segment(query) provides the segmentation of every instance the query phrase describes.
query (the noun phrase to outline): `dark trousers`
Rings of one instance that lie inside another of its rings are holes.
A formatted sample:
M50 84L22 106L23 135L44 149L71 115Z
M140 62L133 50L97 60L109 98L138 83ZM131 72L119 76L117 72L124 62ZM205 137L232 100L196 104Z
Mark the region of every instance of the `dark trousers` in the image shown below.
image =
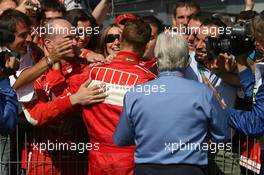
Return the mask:
M198 166L192 165L168 165L150 164L136 164L135 169L135 175L206 175L206 169Z

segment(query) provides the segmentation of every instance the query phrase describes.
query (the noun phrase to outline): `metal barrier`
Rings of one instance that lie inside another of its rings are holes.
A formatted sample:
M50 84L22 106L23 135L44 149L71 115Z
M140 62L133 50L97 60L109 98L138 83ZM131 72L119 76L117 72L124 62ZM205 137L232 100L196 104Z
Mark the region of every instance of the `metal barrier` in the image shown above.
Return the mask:
M35 138L33 134L33 127L24 121L20 121L18 125L14 134L8 135L0 135L1 142L0 145L0 175L24 175L28 174L39 175L51 175L55 174L68 175L88 175L88 152L83 149L82 148L83 152L79 152L73 151L65 151L67 150L60 151L56 151L55 146L53 152L50 152L42 150L38 150L35 142ZM84 133L86 133L85 127L83 128ZM88 137L85 136L87 141ZM44 136L45 132L42 133ZM33 148L36 147L36 149Z
M31 126L23 123L18 125L16 132L12 135L1 135L0 154L1 155L0 162L0 175L23 175L27 174L27 171L31 168L30 174L38 175L41 174L45 175L45 168L47 168L47 162L51 163L50 167L52 167L49 174L72 174L80 175L82 174L87 175L87 163L88 165L87 157L88 155L82 153L80 157L84 161L80 162L73 159L65 163L65 159L66 153L64 152L58 156L56 160L52 160L45 158L34 160L31 153L28 150L30 144L29 141L31 137ZM246 175L255 175L259 174L260 168L260 147L258 144L259 142L255 139L251 139L247 137L240 135L231 130L230 132L233 136L230 142L232 143L232 150L219 150L215 153L209 154L209 159L208 174L213 175L221 175L225 174L232 175L237 175L241 174ZM56 168L58 165L64 168L66 170L63 172L59 172ZM76 173L74 173L69 169L76 168ZM29 162L35 162L29 166ZM26 155L27 159L24 159Z
M208 167L209 171L208 174L211 175L241 175L239 174L246 175L255 175L260 174L260 167L261 169L260 160L260 151L261 149L259 141L256 139L250 138L246 136L235 133L230 142L232 143L232 149L231 151L227 150L219 150L217 153L213 154L209 154L209 162Z

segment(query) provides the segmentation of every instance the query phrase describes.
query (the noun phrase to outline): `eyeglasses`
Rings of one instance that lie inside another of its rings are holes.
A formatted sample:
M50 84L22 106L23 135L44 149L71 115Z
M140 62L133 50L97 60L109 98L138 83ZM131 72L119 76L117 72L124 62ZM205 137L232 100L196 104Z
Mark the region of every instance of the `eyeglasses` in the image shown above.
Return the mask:
M106 43L111 43L115 41L116 39L120 40L120 34L108 34L106 37L106 41L105 39Z

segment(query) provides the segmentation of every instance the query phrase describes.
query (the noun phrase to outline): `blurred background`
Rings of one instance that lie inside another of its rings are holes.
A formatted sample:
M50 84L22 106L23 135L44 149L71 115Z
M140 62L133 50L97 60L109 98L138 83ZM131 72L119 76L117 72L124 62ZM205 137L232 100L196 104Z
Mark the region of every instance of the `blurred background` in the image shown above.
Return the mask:
M113 20L113 16L115 17L116 15L121 14L128 12L137 13L135 14L142 15L154 15L160 19L164 21L164 24L171 24L171 21L173 9L175 2L175 0L114 0L114 8L112 12L108 16L108 20ZM244 5L244 1L242 0L200 0L196 2L198 2L203 10L207 11L211 11L232 14L238 13L243 9ZM264 1L262 0L255 0L255 5L254 9L255 11L260 12L264 9ZM90 0L90 2L91 6L95 6L100 0Z

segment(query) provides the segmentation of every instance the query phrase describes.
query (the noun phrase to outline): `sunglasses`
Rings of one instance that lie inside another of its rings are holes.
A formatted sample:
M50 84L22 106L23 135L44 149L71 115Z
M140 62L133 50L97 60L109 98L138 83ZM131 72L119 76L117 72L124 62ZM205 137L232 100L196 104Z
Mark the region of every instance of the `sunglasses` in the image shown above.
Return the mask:
M105 39L106 43L111 43L115 41L116 39L120 40L120 34L110 34L106 36L106 41Z

